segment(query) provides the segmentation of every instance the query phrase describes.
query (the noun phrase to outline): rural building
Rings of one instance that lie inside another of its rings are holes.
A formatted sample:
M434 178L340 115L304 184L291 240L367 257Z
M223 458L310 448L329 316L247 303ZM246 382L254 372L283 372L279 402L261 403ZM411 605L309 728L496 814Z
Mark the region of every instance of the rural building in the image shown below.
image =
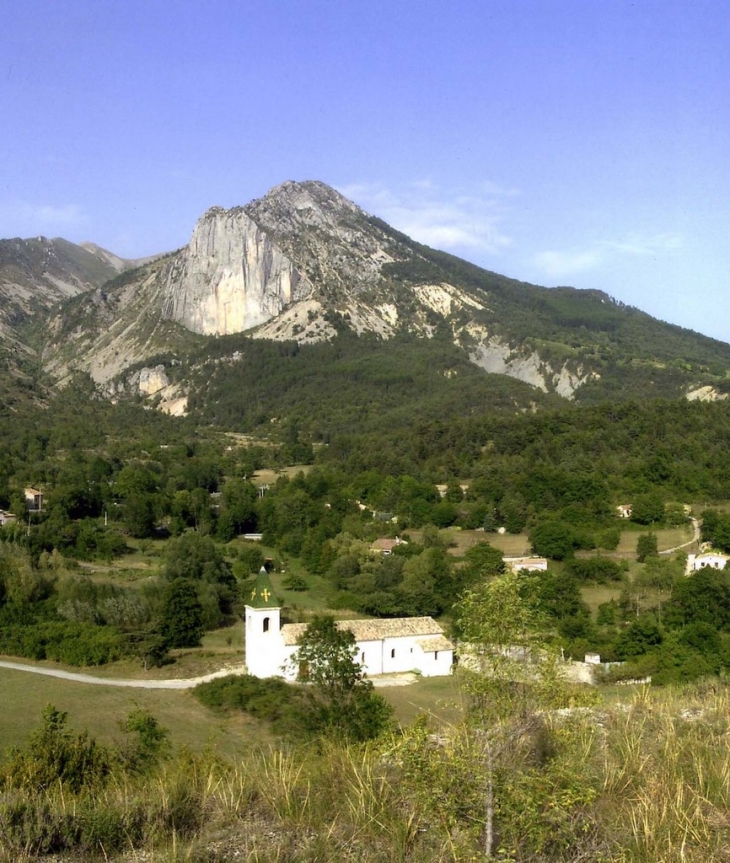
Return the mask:
M448 489L448 485L444 484L437 484L436 487L438 491L441 498L443 498L446 496ZM466 495L470 487L468 483L459 485L463 495Z
M31 487L24 487L24 493L27 509L33 511L41 511L43 508L43 492L37 488Z
M723 569L726 567L727 562L730 558L728 556L718 552L706 552L699 554L689 554L687 558L686 575L704 568Z
M9 524L13 523L17 520L15 515L4 510L0 510L0 526L4 526L5 524Z
M444 636L442 628L430 617L389 619L338 621L338 627L350 630L355 636L357 651L355 658L369 677L390 673L417 672L424 676L445 676L450 674L453 662L454 645ZM305 623L280 625L281 608L273 594L273 588L266 572L262 567L245 608L245 629L246 663L249 674L261 678L280 676L290 681L296 679L298 670L293 662L298 640L308 627Z
M616 510L618 517L625 519L630 519L632 515L632 505L630 504L617 505Z
M375 540L370 547L370 551L373 553L379 553L383 555L389 555L392 553L393 549L400 545L408 545L407 541L403 540L396 536L394 539L388 538L380 538Z
M547 559L535 557L516 557L512 558L504 557L504 563L515 572L522 570L527 570L532 572L539 571L546 571L548 566Z

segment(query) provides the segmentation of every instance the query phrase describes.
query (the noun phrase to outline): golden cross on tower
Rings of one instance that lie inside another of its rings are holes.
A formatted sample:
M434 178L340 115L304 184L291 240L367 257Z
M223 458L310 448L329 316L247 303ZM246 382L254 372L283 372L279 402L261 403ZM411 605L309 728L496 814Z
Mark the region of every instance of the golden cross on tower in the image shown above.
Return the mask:
M261 594L265 602L268 602L270 595L271 595L267 588L264 588Z
M251 593L251 600L254 600L257 592L255 588L254 588Z

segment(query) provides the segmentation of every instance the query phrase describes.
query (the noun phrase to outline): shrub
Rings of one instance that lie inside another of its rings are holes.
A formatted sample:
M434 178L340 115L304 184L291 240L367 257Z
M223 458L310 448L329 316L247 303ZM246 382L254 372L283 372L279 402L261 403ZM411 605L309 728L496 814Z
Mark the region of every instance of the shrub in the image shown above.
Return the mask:
M199 647L204 629L203 624L203 608L198 598L196 587L192 582L182 578L177 578L169 585L164 597L160 622L160 633L170 647Z
M11 655L25 657L37 660L50 659L75 666L102 665L120 658L127 652L118 632L114 628L67 621L43 621L31 624L6 625L0 628L0 652Z
M250 675L241 675L222 678L198 685L192 692L207 708L222 710L240 710L260 720L270 722L274 731L281 734L295 734L299 725L297 719L302 701L302 690L277 678L260 679Z
M31 734L25 750L13 750L4 777L4 784L34 792L41 792L57 783L65 784L73 793L101 784L110 772L113 761L113 754L84 731L75 735L66 728L68 715L49 704L42 713L42 725Z
M588 558L571 560L566 564L566 568L578 581L585 582L591 581L601 584L613 581L620 581L623 574L623 570L620 564L608 558L598 556Z
M298 592L307 591L307 581L300 575L291 573L284 581L284 587L289 590Z

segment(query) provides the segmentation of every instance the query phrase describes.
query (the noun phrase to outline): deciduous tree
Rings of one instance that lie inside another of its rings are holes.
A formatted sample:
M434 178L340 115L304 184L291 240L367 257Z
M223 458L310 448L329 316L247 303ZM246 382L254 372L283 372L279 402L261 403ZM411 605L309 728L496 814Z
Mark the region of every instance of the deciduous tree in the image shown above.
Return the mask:
M194 647L199 646L203 632L203 610L194 584L186 579L178 578L168 586L164 598L161 613L159 631L170 647Z
M354 741L371 739L383 732L391 721L392 709L385 700L374 692L371 682L365 679L362 668L354 659L357 649L353 633L338 626L332 616L318 616L313 619L300 639L293 661L297 664L299 680L310 684L308 704L303 717L311 732L317 734L332 734Z
M473 652L468 661L462 663L460 673L468 699L469 718L481 752L484 781L484 851L487 858L493 857L495 840L495 777L497 769L510 764L510 756L524 739L541 727L543 710L567 703L569 689L558 672L556 655L544 642L544 622L540 619L532 593L522 588L530 583L510 571L466 592L457 608L463 640L472 646Z

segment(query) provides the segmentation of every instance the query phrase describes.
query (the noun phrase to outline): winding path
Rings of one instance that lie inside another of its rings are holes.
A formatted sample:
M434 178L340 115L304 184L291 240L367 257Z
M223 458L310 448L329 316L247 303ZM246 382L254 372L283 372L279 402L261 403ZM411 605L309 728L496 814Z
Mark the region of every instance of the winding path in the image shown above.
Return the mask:
M225 676L247 673L244 665L239 665L194 678L180 679L166 679L154 680L102 678L83 673L70 672L59 670L0 660L0 668L21 671L49 676L86 684L149 689L183 690L192 688L202 683Z
M177 690L191 689L202 683L226 676L247 674L246 667L242 664L223 669L195 678L153 680L102 678L83 673L72 672L0 660L0 668L26 672L48 676L85 684L131 688ZM418 680L417 675L409 672L369 678L375 687L401 686L410 684Z
M659 552L659 555L665 555L673 553L681 549L689 546L700 540L701 531L699 521L693 517L689 520L691 520L694 532L692 539L675 547L663 550Z

